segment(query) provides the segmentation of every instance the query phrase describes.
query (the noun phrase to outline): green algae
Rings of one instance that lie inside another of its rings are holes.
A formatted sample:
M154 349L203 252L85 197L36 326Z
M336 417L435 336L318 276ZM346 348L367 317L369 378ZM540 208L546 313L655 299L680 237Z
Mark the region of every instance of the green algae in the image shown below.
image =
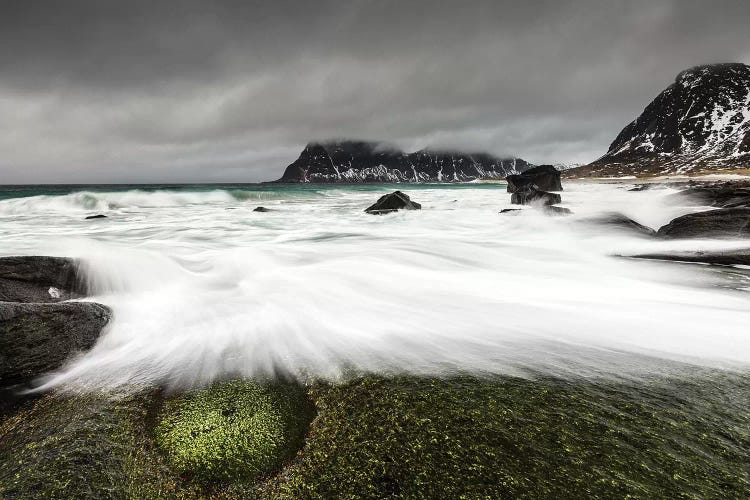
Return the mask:
M405 377L387 378L369 377L336 386L318 386L313 393L319 411L302 458L265 490L269 497L302 498L745 498L750 497L750 379L719 374L693 380L665 379L642 382L602 382L461 377L445 379Z
M166 498L177 488L172 479L172 475L156 454L150 452L145 423L153 403L153 393L148 390L122 397L106 394L75 395L56 393L49 394L22 408L0 424L0 498Z
M290 384L261 384L249 381L231 381L218 384L206 390L180 396L167 401L159 414L155 432L156 441L170 463L181 473L193 476L200 482L247 482L268 474L279 468L280 464L295 454L302 444L309 420L310 412L303 388Z
M144 392L123 398L48 395L0 423L0 498L629 498L750 498L750 376L699 370L687 374L636 381L451 377L447 378L367 376L339 384L316 383L306 388L285 384L262 385L237 381L216 385L204 391L176 395L165 400L156 392ZM306 399L314 401L318 413L302 441L311 415Z

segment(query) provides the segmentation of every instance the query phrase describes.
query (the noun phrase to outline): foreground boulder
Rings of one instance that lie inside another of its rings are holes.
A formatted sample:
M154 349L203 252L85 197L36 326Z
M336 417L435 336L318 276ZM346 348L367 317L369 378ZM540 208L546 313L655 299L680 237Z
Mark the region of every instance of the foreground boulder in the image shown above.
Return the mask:
M550 193L542 191L530 186L524 188L513 192L511 196L511 203L519 205L539 205L546 206L561 203L561 196L556 193Z
M525 189L529 187L533 187L540 191L562 191L562 187L560 177L560 172L551 165L541 165L527 170L519 174L506 176L507 188L507 192L512 193Z
M731 209L721 209L689 214L677 218L658 230L657 235L666 238L750 238L750 208L733 208Z
M87 302L70 302L54 304L31 303L31 304L0 302L0 388L6 388L20 384L24 384L43 374L59 368L78 352L87 350L93 346L111 315L110 309L100 304Z
M405 194L400 191L395 191L395 192L381 196L376 202L365 210L365 212L373 214L387 214L401 209L412 210L421 209L421 204L411 201L408 195Z
M0 258L0 301L25 302L56 302L84 296L86 292L86 284L80 273L77 262L69 258L42 256L17 256Z
M656 234L655 230L639 223L618 212L608 212L594 216L581 219L579 223L593 226L597 226L617 230L621 230L645 236L652 236Z
M678 251L662 252L634 255L629 257L640 259L662 260L699 263L721 265L750 265L750 248L719 251Z

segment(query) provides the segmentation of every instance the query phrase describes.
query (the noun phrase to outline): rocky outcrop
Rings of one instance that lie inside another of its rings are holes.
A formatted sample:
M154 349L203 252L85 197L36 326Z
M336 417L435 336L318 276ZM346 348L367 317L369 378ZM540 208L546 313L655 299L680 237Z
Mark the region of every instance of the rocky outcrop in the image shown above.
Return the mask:
M86 294L87 288L86 283L80 274L78 264L75 260L67 258L42 256L0 257L0 301L23 302L55 302L80 297Z
M612 176L650 174L681 174L711 169L747 168L750 164L750 66L738 63L698 66L681 72L672 84L657 96L636 119L625 127L611 144L606 154L590 164L566 171L565 176Z
M720 209L684 215L675 219L658 230L657 235L664 238L750 238L750 208L732 208L730 209Z
M111 315L110 309L100 304L88 302L69 302L53 304L0 302L0 387L7 387L28 382L41 375L59 368L74 355L93 346Z
M542 165L530 168L519 174L510 175L506 177L507 187L507 192L512 193L532 187L537 190L542 191L559 191L563 190L561 182L560 172L553 165Z
M484 153L468 153L452 151L436 151L424 150L411 153L406 153L395 148L375 142L355 141L331 141L319 143L311 143L306 146L297 160L287 167L282 177L275 182L292 183L381 182L463 182L479 179L502 178L508 175L522 172L531 166L527 162L519 158L500 158Z
M395 191L395 192L381 196L376 203L365 209L365 212L378 215L394 212L402 209L411 210L416 210L421 209L421 204L411 201L408 195L405 194L400 191Z

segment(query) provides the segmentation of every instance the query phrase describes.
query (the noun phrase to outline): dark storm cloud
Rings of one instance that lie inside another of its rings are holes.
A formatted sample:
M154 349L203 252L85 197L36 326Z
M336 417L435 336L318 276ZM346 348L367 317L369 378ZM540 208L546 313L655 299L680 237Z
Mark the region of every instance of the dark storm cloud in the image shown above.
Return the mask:
M0 28L0 182L265 180L277 177L307 141L335 137L369 138L394 142L405 148L455 147L518 155L533 162L586 162L603 153L615 134L684 68L706 62L733 61L750 62L750 38L747 33L750 5L747 1L704 2L700 1L450 2L401 1L281 2L119 2L95 1L37 2L3 1Z

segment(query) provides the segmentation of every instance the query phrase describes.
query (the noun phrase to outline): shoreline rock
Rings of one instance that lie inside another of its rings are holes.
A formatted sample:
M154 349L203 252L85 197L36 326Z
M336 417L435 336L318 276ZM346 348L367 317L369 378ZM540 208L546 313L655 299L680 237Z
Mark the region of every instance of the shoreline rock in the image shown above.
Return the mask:
M409 196L400 191L396 191L382 196L374 204L364 210L367 213L379 215L391 213L402 209L411 210L417 210L421 209L421 204L412 201Z
M742 238L750 238L750 208L724 208L688 214L675 218L657 231L657 236L670 239L681 238L720 238L727 239Z

